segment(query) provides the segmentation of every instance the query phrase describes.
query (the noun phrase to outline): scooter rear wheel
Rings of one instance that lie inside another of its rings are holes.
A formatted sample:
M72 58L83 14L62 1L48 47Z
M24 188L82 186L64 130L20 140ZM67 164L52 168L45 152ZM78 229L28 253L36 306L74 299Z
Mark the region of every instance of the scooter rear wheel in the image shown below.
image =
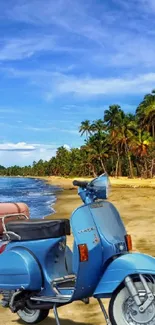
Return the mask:
M22 310L19 310L17 313L21 320L28 324L36 324L42 321L48 317L49 311L50 310L31 310L26 307Z

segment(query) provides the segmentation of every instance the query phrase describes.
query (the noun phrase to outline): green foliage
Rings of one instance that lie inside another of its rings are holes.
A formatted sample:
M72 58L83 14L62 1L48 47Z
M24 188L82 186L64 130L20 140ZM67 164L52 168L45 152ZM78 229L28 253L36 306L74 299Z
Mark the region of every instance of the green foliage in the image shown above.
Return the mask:
M145 96L143 101L139 105L135 114L126 114L119 105L111 105L104 113L104 117L91 122L89 119L82 122L79 128L79 133L86 136L85 144L79 148L72 148L71 150L67 150L64 146L57 149L56 156L47 161L40 160L37 162L33 162L32 166L18 167L20 166L14 166L7 168L0 166L0 175L13 176L48 176L52 175L57 176L68 176L72 177L77 176L96 176L106 171L113 176L127 176L131 177L135 176L146 177L151 177L155 176L155 92L153 89L152 93Z
M151 94L149 94L145 95L144 100L142 101L138 107L136 112L138 119L139 124L142 129L150 132L151 135L154 139L155 141L155 90L153 90Z

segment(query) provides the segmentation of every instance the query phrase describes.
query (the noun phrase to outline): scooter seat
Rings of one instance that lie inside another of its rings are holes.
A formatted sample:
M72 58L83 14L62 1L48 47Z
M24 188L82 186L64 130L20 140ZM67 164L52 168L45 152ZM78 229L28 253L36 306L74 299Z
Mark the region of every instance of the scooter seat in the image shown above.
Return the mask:
M70 223L68 219L63 219L45 220L41 220L31 219L33 220L29 220L25 221L26 220L7 222L6 227L7 234L4 234L5 237L9 235L11 241L12 240L32 240L52 238L58 238L63 236L70 235Z

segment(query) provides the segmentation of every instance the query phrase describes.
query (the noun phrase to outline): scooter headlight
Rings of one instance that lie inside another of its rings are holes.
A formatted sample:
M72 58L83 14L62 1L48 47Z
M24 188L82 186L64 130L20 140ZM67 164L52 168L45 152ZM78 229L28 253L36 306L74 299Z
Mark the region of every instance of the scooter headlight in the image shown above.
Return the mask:
M110 181L108 176L106 173L101 175L95 179L89 184L90 188L94 190L94 193L97 199L107 199L109 195L111 187L110 185Z

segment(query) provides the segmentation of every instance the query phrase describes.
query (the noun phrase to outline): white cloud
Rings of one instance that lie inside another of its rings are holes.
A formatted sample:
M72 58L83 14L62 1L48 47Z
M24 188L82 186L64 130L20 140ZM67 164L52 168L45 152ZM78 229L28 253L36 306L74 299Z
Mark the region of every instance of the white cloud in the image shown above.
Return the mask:
M1 41L0 56L0 60L19 60L33 56L36 52L48 50L54 46L52 36L48 39L43 39L36 37L37 38L23 39L12 39L4 40L4 42Z
M49 36L45 34L41 34L43 35L32 37L20 38L13 39L13 38L1 40L0 51L0 61L18 60L22 60L26 58L29 58L38 53L53 52L81 52L85 50L82 48L77 48L67 45L62 46L62 42L61 37L58 41L58 38L53 35L54 36ZM67 68L68 70L73 69L73 65L71 65Z
M74 135L79 135L79 134L78 130L74 129L60 129L60 132L67 133ZM59 130L59 129L58 128L58 130Z
M0 107L0 113L11 114L9 113L15 114L16 112L16 114L20 112L16 109L14 108L9 108L5 107L7 108L3 107Z
M0 151L24 151L22 152L26 151L24 152L28 151L32 151L35 150L35 146L33 145L26 144L25 142L20 142L15 144L13 143L6 143L0 144Z
M23 127L23 129L32 131L37 132L48 132L53 131L51 130L58 131L63 133L76 134L74 135L78 134L78 131L75 129L65 129L61 127L53 127L55 126L47 127L36 127L30 126L27 126ZM66 120L65 122L67 122Z
M8 73L15 78L24 78L28 79L31 83L35 82L35 83L44 93L50 97L54 98L61 95L66 94L71 94L82 97L89 97L101 95L130 94L143 94L150 91L154 88L155 80L155 73L146 73L136 74L130 73L130 75L119 77L109 77L105 78L103 77L99 78L90 75L82 77L80 76L70 75L43 70L21 70L21 71L14 69L2 69L7 75ZM72 134L72 130L65 130L61 129L62 132L71 132ZM39 131L39 128L35 127L34 126L33 130ZM71 109L67 105L64 109L65 110ZM44 132L47 128L43 128ZM74 129L73 133L75 133Z
M32 0L34 1L21 3L19 1L16 5L12 6L11 10L7 8L4 13L6 17L13 20L20 21L39 26L43 26L54 25L61 28L65 31L79 35L97 43L102 46L102 41L105 34L99 19L95 18L92 13L89 13L89 9L91 9L91 4L87 1L86 3L80 0L76 1L68 0L56 0L58 1L50 0L52 1Z
M109 1L109 6L104 0L101 4L86 0L52 0L48 1L36 0L29 1L23 1L13 2L12 6L4 8L3 12L3 16L7 19L20 22L26 22L31 26L33 25L44 28L51 28L52 32L61 27L63 33L66 32L71 34L73 33L82 37L86 38L90 41L95 43L105 51L106 50L107 42L112 46L119 34L120 35L124 36L124 40L126 39L125 35L128 35L129 28L134 39L139 39L139 35L135 35L134 28L139 28L141 31L147 21L148 23L147 30L151 30L151 24L149 28L149 22L151 23L148 16L144 15L146 10L150 10L151 14L155 8L155 4L154 0L130 0L132 1L118 0ZM117 6L112 6L113 2L115 2ZM128 25L126 22L128 18ZM145 36L143 33L143 39Z
M71 148L69 145L65 144L64 145L63 147L69 151Z
M52 130L52 128L46 127L37 127L33 126L35 127L31 126L24 126L26 127L22 127L26 130L27 130L35 132L48 132Z
M43 144L37 143L29 144L24 142L20 142L18 143L6 143L0 144L0 159L1 165L3 165L7 167L9 166L18 165L23 166L31 164L34 160L37 161L41 159L46 160L52 159L50 158L54 156L55 156L57 148L61 146L64 144ZM70 147L70 146L66 144L63 145L65 146L69 151Z
M25 69L27 70L10 67L4 68L2 66L1 70L4 74L5 73L11 77L18 78L27 78L32 79L33 77L35 81L36 78L36 80L40 78L50 78L53 71L50 69Z
M154 87L155 81L155 73L150 73L146 74L142 74L137 76L133 76L118 78L94 78L92 77L80 78L72 76L62 76L55 81L55 91L59 94L71 93L80 96L88 96L88 97L100 95L119 94L142 94L150 91Z
M59 119L50 121L51 120L44 120L40 123L40 119L35 119L35 122L30 125L24 124L25 123L21 120L17 120L16 123L9 123L4 121L0 122L0 125L1 129L5 130L6 128L13 129L21 130L23 133L23 130L28 131L34 132L39 134L40 133L49 133L49 134L53 131L58 131L59 133L63 133L75 135L78 135L77 124L70 119L63 120ZM15 145L11 143L10 144L9 143L7 148L5 148L3 144L0 144L0 150L10 149L11 150L17 149L21 149L25 150L30 148L26 148L26 144L23 142L19 142L19 143ZM33 118L33 114L32 112L32 116ZM38 121L39 123L37 126ZM4 119L4 118L5 117L1 118ZM43 126L46 125L48 126Z
M153 0L138 0L139 5L142 11L143 10L148 12L149 11L154 12L155 10L155 1Z
M108 67L108 68L113 67L121 68L126 67L130 68L132 67L136 67L136 68L140 67L141 69L151 67L155 67L154 52L155 54L155 43L147 36L148 37L143 37L143 39L139 38L140 39L135 38L135 39L127 37L127 39L123 42L117 37L115 41L113 43L113 51L107 52L106 54L100 51L96 54L92 55L91 60L98 65L100 65Z
M117 6L110 6L108 2L103 2L98 4L88 0L84 1L80 0L63 0L51 1L34 0L30 1L13 1L12 7L4 7L3 12L5 19L21 22L25 22L29 25L29 30L25 37L14 38L2 39L0 55L0 60L19 60L32 57L35 54L43 54L47 51L56 52L54 51L80 52L81 56L70 58L68 67L61 67L63 61L53 58L52 66L43 60L42 68L26 69L7 67L2 64L1 71L11 78L27 79L32 87L38 87L41 95L46 101L50 101L54 100L56 96L62 96L66 94L71 94L82 97L88 97L100 95L123 94L142 94L151 90L154 86L154 73L155 63L154 56L155 50L154 33L154 20L150 20L150 15L145 14L146 7L151 8L153 14L154 0L134 0L130 1L120 0L112 0ZM47 129L34 127L31 131L47 131ZM130 76L125 75L130 68ZM114 66L117 70L112 70ZM134 7L138 8L137 12Z
M88 60L94 56L94 49L97 55L100 49L99 57L106 66L107 61L113 65L121 66L126 64L133 65L138 64L138 56L140 62L147 63L154 62L154 58L153 54L155 49L154 45L154 41L151 40L148 48L148 33L154 31L154 20L150 21L149 17L145 14L146 9L152 13L155 6L155 0L133 0L129 1L121 0L114 0L109 2L109 6L104 0L100 5L88 0L84 1L80 0L51 0L49 1L35 0L29 1L13 1L11 6L3 6L2 14L5 19L21 22L26 22L31 30L30 35L34 33L34 24L36 29L36 35L28 38L27 36L23 38L10 40L6 41L1 50L0 57L3 60L27 58L40 51L78 51L84 49L80 49L79 37L87 38L89 45L91 44L91 51L85 44L85 50L89 50L89 55L85 54ZM74 45L72 34L75 33L76 41ZM137 30L143 34L141 38L139 34L134 32ZM38 34L38 30L40 31L42 27L42 35ZM116 2L116 6L110 5L110 3ZM142 39L145 45L141 48Z

